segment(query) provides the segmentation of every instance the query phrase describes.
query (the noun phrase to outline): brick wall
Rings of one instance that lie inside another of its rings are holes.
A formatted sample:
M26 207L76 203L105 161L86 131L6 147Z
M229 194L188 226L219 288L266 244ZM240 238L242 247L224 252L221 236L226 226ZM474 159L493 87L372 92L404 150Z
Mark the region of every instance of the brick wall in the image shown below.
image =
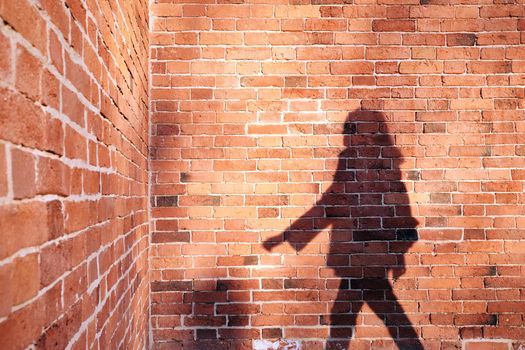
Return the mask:
M345 349L352 334L352 348L466 349L520 349L524 340L525 304L524 161L525 7L521 1L380 1L307 4L265 0L238 4L153 2L151 10L153 32L148 40L148 5L147 1L39 0L0 0L0 349L158 348L267 349L280 347L318 349ZM148 341L150 307L153 344ZM151 180L151 197L148 193L148 157ZM148 111L153 122L149 136Z
M0 6L0 161L0 349L24 349L30 346L37 349L136 349L146 347L149 306L147 181L148 93L148 1L38 0L1 0Z
M152 326L155 348L250 349L254 340L258 349L268 349L276 338L295 347L290 339L299 339L307 349L322 349L324 340L331 338L327 348L343 349L356 323L352 346L359 349L400 347L418 349L510 349L524 339L525 291L524 140L525 26L523 1L345 1L293 1L262 1L225 4L221 1L157 1L152 5L151 66L151 173L152 237L151 255Z

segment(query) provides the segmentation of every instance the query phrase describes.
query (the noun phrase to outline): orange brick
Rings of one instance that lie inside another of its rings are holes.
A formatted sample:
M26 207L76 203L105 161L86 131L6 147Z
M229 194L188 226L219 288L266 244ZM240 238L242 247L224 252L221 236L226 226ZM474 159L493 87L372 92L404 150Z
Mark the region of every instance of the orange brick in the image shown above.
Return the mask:
M411 20L374 20L372 24L373 31L382 32L415 32L415 21Z
M33 154L17 149L11 149L12 167L13 189L14 198L18 199L33 197L36 193L35 172L36 174L35 159Z
M40 86L40 82L42 71L42 66L38 59L32 55L24 48L20 46L17 46L16 51L16 80L15 85L16 89L34 100L39 98L41 93Z
M373 71L373 65L371 62L363 61L356 62L334 62L330 64L330 72L333 74L371 74Z
M4 146L5 145L0 145L0 196L6 196L8 191L7 169L6 150Z

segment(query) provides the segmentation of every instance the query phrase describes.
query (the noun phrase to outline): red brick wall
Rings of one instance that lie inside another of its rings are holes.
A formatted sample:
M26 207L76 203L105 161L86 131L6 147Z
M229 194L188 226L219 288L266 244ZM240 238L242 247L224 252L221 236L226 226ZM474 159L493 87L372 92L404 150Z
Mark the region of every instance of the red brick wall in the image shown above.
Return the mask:
M148 1L41 0L0 0L0 89L0 349L24 349L31 345L38 349L137 349L146 347L149 305L147 180L148 94Z
M152 9L154 33L151 38L152 76L148 72L148 5L146 1L41 0L0 1L0 265L0 349L147 348L151 285L151 322L155 348L270 348L278 338L293 348L295 339L308 349L336 349L344 349L353 333L352 347L373 348L480 349L485 341L491 349L519 349L525 336L524 219L524 149L525 12L519 1L454 3L442 2L361 4L214 4L154 3ZM148 142L148 86L151 79L151 138ZM151 261L149 266L148 206L152 206ZM148 156L150 160L152 196L148 202Z
M394 347L393 337L401 348L420 348L412 337L417 333L426 349L480 349L479 339L494 340L493 349L509 349L525 338L525 270L524 143L525 21L522 1L346 1L294 2L265 0L234 4L211 1L191 3L159 1L152 5L151 68L152 282L152 327L156 348L171 349L186 345L201 348L251 348L252 339L300 339L308 349L323 349L323 340L349 337L352 324L357 324L353 345L361 349ZM346 340L332 341L328 348L344 348ZM270 346L259 340L259 349Z

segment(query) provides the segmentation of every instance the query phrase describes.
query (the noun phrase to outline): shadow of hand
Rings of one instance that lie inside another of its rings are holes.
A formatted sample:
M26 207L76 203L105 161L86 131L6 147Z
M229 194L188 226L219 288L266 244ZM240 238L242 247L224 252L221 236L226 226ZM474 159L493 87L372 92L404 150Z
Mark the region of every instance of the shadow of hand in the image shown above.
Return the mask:
M263 242L263 248L269 252L271 252L273 248L281 244L282 242L283 235L279 235L270 238Z

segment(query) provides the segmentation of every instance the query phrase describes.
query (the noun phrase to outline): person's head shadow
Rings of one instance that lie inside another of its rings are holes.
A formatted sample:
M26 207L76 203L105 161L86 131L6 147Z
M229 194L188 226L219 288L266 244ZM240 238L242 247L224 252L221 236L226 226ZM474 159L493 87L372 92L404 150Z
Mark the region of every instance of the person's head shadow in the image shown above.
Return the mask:
M327 269L332 270L332 276L341 279L330 315L320 315L320 324L330 325L330 337L327 341L327 348L347 349L350 338L355 334L356 317L365 302L385 324L390 334L400 349L424 349L418 339L418 331L413 327L393 291L391 281L399 279L406 271L406 253L419 237L416 228L418 223L411 212L406 182L417 180L420 174L415 171L401 172L400 167L403 161L403 154L396 144L395 136L388 130L385 113L367 110L357 110L349 113L345 122L337 125L318 126L316 130L327 135L344 148L333 160L328 151L325 163L333 169L332 182L318 198L314 205L279 235L266 240L263 245L269 251L281 243L288 242L299 253L313 241L320 232L329 229L329 243L320 242L320 251L326 254L326 266L321 266L320 270ZM415 282L406 278L405 287L415 287ZM322 156L323 149L313 154ZM337 140L337 134L344 139Z

